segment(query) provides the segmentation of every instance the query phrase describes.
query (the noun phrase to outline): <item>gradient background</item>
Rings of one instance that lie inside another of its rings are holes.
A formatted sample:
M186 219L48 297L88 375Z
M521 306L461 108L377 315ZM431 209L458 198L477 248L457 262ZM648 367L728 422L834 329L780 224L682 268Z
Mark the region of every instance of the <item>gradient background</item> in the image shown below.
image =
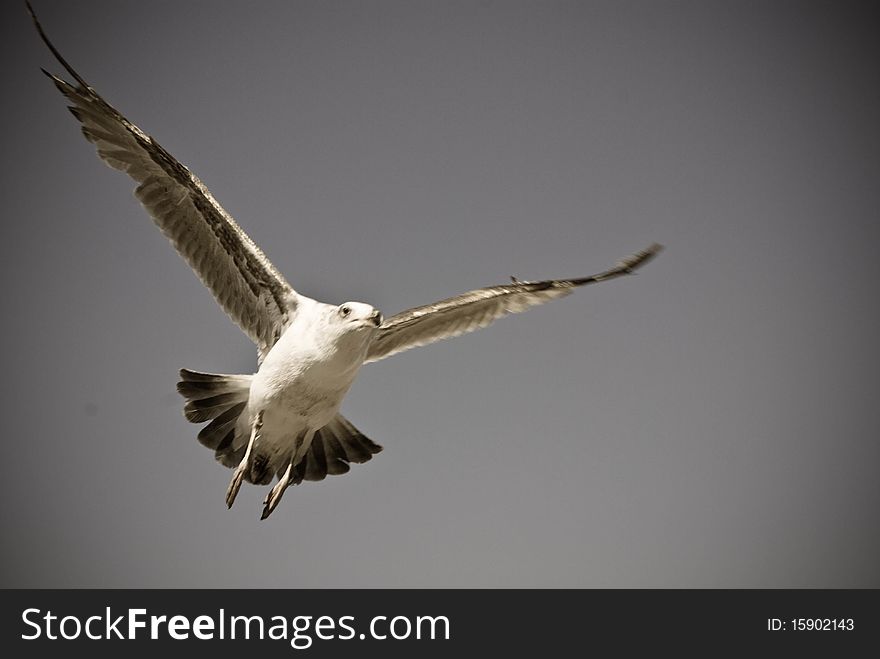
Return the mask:
M876 21L868 3L746 2L36 2L40 18L61 52L113 104L196 172L300 292L330 302L364 300L389 313L506 279L587 275L656 240L669 248L639 276L596 286L473 335L410 352L364 368L342 411L386 451L347 475L291 489L268 522L258 520L266 489L246 485L231 512L223 504L229 476L197 442L174 388L179 366L218 372L253 372L255 351L161 236L132 196L133 183L100 163L39 66L60 72L17 0L2 4L3 106L3 375L2 581L7 587L452 587L880 587L880 421L878 407L880 264L880 94Z

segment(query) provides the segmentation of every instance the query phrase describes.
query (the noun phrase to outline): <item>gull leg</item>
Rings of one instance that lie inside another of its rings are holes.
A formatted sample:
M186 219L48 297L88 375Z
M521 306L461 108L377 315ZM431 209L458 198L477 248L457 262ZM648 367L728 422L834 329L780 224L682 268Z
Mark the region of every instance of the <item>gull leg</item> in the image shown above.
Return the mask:
M243 477L248 465L253 447L262 427L263 421L263 411L259 411L256 416L253 424L249 441L243 458L234 473L226 493L226 501L228 508L231 508L240 489Z
M294 444L294 448L287 467L284 473L279 480L266 497L264 501L264 508L260 519L266 519L274 510L277 506L286 490L291 484L295 484L301 481L301 478L293 483L291 478L294 466L300 463L304 458L310 446L315 433L313 429L304 433L299 436Z
M264 501L264 508L261 516L261 520L267 518L277 506L281 499L283 494L290 484L290 477L294 464L295 454L288 465L283 475L270 491Z

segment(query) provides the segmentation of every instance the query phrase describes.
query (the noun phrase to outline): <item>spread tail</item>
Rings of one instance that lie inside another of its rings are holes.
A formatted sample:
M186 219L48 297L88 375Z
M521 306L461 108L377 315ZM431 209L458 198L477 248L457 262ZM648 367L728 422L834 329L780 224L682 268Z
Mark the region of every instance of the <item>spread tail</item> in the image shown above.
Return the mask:
M177 390L185 399L184 414L190 422L199 423L210 421L198 434L199 441L205 446L215 451L215 457L224 466L237 467L245 456L247 435L240 426L239 417L246 410L253 376L202 373L181 368ZM303 481L321 481L328 475L344 474L349 471L351 463L362 463L368 461L383 448L365 436L341 415L337 414L333 420L315 433L305 455L292 469L289 484L297 484ZM295 441L286 453L274 454L257 451L251 456L249 468L242 474L245 481L267 485L275 475L281 476L289 466Z

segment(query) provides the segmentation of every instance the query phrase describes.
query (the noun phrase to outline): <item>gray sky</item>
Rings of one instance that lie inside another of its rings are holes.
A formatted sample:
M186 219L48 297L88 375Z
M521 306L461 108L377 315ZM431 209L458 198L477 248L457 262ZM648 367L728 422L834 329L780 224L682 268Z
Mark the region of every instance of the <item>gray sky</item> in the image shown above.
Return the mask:
M178 367L219 372L253 372L256 352L161 236L132 196L133 183L98 160L39 66L60 73L17 0L0 8L5 80L3 177L4 441L2 586L408 587L413 586L637 587L880 586L878 395L880 144L877 40L867 3L747 2L35 2L44 26L63 54L110 102L192 168L301 293L330 302L363 300L389 313L506 279L587 275L656 240L669 249L638 276L590 288L472 335L406 353L364 368L342 407L347 417L386 450L347 475L293 488L269 521L258 520L266 488L245 486L231 512L223 504L230 473L198 444L174 388Z

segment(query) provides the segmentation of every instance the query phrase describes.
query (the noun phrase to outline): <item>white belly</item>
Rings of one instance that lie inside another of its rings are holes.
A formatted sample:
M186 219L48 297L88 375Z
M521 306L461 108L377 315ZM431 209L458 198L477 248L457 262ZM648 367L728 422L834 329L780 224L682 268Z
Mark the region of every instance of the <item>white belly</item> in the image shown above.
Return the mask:
M266 454L274 465L283 469L292 457L297 463L308 450L313 434L332 420L337 413L363 361L365 351L359 350L350 354L339 350L331 351L303 340L302 333L289 338L286 333L267 356L252 380L247 415L242 415L242 422L246 421L245 438L250 436L250 427L258 412L263 412L263 426L253 450Z
M323 378L310 377L310 371L298 372L294 370L295 377L276 378L255 376L251 386L251 392L248 404L248 424L252 423L259 411L263 412L263 424L254 450L268 455L273 463L288 462L293 457L293 449L297 447L297 462L307 451L314 432L330 422L338 412L351 383L336 383L328 388Z

